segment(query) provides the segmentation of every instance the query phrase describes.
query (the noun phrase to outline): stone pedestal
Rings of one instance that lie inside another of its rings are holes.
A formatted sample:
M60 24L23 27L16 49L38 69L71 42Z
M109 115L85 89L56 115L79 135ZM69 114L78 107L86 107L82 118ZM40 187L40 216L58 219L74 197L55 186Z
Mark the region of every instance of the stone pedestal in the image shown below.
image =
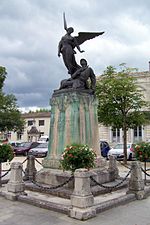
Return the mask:
M119 177L119 171L117 166L115 157L114 156L110 156L109 159L109 168L108 169L110 177L110 181L112 181Z
M74 174L75 180L75 185L73 193L71 196L71 202L72 208L70 211L70 217L72 217L81 220L86 220L92 217L96 216L96 210L93 208L92 207L94 203L94 198L91 192L90 183L90 177L91 173L86 169L77 169Z
M7 187L6 198L12 200L16 200L18 196L18 195L23 194L24 194L24 190L25 188L24 183L22 177L22 164L19 162L14 162L11 164L11 168L10 179L7 185Z
M87 90L76 90L68 89L66 90L61 90L54 92L50 102L51 106L51 117L49 137L49 144L47 157L43 161L43 165L44 169L37 173L36 180L41 183L47 183L51 176L51 174L57 174L57 170L60 169L60 165L59 161L66 145L75 144L86 144L94 150L97 154L97 167L102 168L106 165L106 160L101 156L99 144L99 133L98 129L97 108L97 101L96 97ZM53 182L49 180L49 184L54 184ZM57 181L57 178L53 178L53 180Z
M23 179L26 180L32 180L30 181L35 180L35 176L37 171L35 167L35 157L32 155L28 155L27 160L27 165L25 171L25 175Z
M133 163L132 161L131 168L131 176L129 180L129 191L128 189L127 193L134 193L137 199L143 199L145 196L144 185L144 181L142 177L142 173L141 166L140 162L136 161L134 161Z
M94 95L85 90L81 91L74 90L68 89L69 90L58 91L54 92L51 101L51 120L50 124L49 145L49 149L48 154L46 158L43 162L43 166L46 168L59 168L59 160L63 151L65 146L71 144L75 143L80 144L87 144L91 147L96 151L98 156L100 156L99 143L98 123L97 116L97 101Z

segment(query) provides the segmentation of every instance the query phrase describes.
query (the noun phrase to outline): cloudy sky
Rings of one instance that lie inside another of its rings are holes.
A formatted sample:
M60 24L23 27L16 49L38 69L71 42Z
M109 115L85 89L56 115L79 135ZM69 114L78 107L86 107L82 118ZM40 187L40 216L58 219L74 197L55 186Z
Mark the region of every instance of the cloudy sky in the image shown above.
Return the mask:
M33 107L45 108L49 106L49 100L54 90L58 88L61 80L69 77L61 58L57 57L57 48L60 38L65 34L63 26L63 19L62 15L65 11L68 27L73 26L75 31L74 35L81 31L105 31L105 34L101 36L86 42L81 47L86 53L77 53L76 58L78 62L82 57L86 58L89 64L94 70L96 75L100 75L105 70L108 65L112 65L116 67L121 63L127 63L128 66L137 68L141 71L145 71L149 69L148 62L150 58L150 2L149 0L127 0L123 1L119 0L59 0L0 0L0 28L1 32L0 39L0 65L6 67L8 73L4 89L5 93L12 93L16 96L19 107L26 109Z

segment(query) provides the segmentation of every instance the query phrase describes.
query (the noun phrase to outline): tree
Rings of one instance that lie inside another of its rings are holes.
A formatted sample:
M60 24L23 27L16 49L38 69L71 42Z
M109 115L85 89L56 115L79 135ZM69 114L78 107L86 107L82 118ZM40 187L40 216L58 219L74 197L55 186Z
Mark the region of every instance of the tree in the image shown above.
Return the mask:
M36 112L50 112L52 110L48 109L42 108L41 109L37 109Z
M1 91L4 84L4 81L6 77L7 73L5 67L0 66L0 91Z
M4 132L7 131L19 131L23 129L24 127L24 121L21 117L21 112L18 110L15 96L12 94L6 95L2 90L7 73L5 67L1 67L0 65L0 131Z
M107 126L111 126L114 128L122 128L123 132L124 156L124 163L127 163L127 132L129 128L134 128L145 123L146 121L145 115L142 111L148 104L142 99L144 99L140 89L136 83L136 79L131 75L135 70L132 68L127 68L123 63L118 72L113 66L108 66L106 70L99 80L98 78L96 89L96 94L98 98L99 102L98 107L98 118L99 122Z

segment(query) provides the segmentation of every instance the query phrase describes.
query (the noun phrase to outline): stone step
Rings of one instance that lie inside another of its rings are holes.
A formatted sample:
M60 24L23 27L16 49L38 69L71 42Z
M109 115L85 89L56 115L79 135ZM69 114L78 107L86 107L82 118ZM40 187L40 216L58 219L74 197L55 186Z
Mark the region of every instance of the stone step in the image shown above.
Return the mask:
M70 199L66 199L55 196L49 194L45 194L31 191L28 190L26 191L27 195L20 195L18 198L19 201L43 208L45 208L53 211L60 212L65 214L69 214L70 209L72 208ZM126 194L126 188L124 188L124 189L109 193L94 197L94 205L91 207L96 210L96 213L99 213L114 207L116 207L120 205L125 204L136 199L134 194Z
M73 189L63 186L64 187L56 188L55 190L55 186L46 185L38 184L37 182L37 185L34 183L28 181L28 183L26 180L25 185L26 190L29 190L35 192L49 194L63 198L71 199L70 198L70 197L73 191ZM91 190L93 195L96 196L100 195L125 188L128 184L128 180L127 180L122 183L121 184L122 180L120 179L116 179L115 181L93 186L91 186ZM105 187L102 187L103 186Z

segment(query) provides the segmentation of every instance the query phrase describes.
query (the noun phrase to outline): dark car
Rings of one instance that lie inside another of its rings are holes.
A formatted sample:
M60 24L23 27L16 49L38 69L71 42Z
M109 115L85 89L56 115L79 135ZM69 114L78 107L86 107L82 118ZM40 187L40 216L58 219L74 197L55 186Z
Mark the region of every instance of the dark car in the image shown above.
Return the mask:
M16 141L12 141L8 143L13 147L14 150L15 147L19 147L20 146L22 142Z
M28 151L32 148L34 148L38 146L40 144L37 142L22 142L19 146L15 147L14 146L14 151L15 155L26 155L24 156L28 155Z
M101 155L106 158L108 157L108 153L110 149L110 147L108 143L109 142L104 141L100 141L100 145Z
M41 143L36 147L29 150L28 154L31 154L35 156L36 157L46 157L48 152L48 142L43 143L45 142Z

